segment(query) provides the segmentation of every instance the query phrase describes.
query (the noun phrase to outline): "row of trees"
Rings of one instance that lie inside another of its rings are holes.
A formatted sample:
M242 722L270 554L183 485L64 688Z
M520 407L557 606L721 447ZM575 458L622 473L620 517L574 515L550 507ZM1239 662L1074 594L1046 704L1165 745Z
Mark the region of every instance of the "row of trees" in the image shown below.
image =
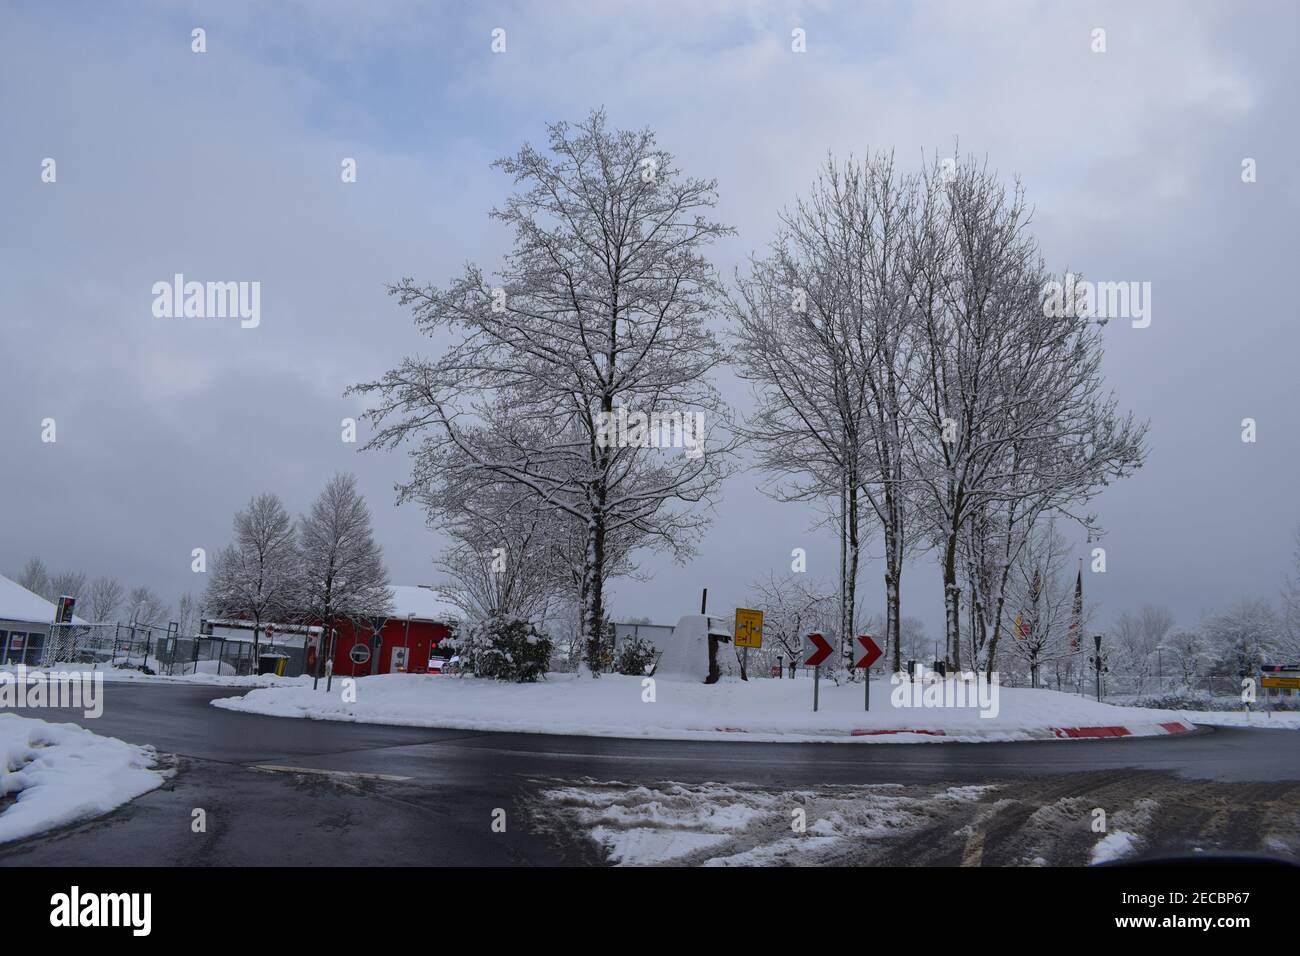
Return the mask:
M233 519L233 541L216 555L202 600L188 593L181 596L175 609L181 635L197 633L202 616L247 620L253 623L255 656L266 623L320 623L328 630L340 620L362 621L382 618L392 610L392 596L380 546L374 539L369 511L352 474L336 474L304 515L294 522L276 494L257 495ZM18 583L53 602L62 594L77 597L77 616L94 623L122 622L153 627L165 626L174 610L147 586L126 591L115 577L99 577L89 582L82 572L51 573L40 558L31 558L16 578Z
M327 635L337 621L385 618L392 608L392 594L380 547L374 539L369 511L352 474L335 474L305 515L294 521L276 495L268 493L253 497L246 508L234 516L232 542L217 555L203 602L209 616L243 619L253 623L255 658L265 623L273 622L323 624ZM322 667L325 654L317 654L317 675Z
M840 633L849 663L864 524L870 519L883 535L885 627L895 669L902 663L900 578L908 556L931 550L941 565L945 614L944 656L950 664L989 670L1018 607L1027 550L1052 551L1051 518L1072 519L1099 533L1086 504L1108 483L1135 470L1143 461L1146 426L1120 413L1102 383L1100 328L1085 314L1054 315L1044 308L1044 291L1051 277L1028 230L1030 215L1019 185L1009 191L992 170L974 160L939 160L912 175L898 172L892 156L880 153L861 162L828 160L806 197L785 213L769 254L754 258L732 301L740 374L754 383L759 405L745 425L778 497L822 502L841 537Z
M857 628L860 551L874 527L884 536L885 636L897 667L903 654L900 579L909 556L931 550L942 565L948 661L992 668L1016 586L1017 561L1050 516L1099 530L1084 508L1107 483L1141 466L1146 426L1120 413L1102 385L1100 331L1086 315L1049 316L1042 300L1050 275L1028 230L1030 214L1018 185L1008 192L994 172L974 161L937 161L914 174L901 174L887 154L841 164L829 159L806 197L784 214L773 245L726 289L706 257L708 245L733 231L710 218L717 183L685 176L649 132L611 131L598 111L581 124L550 127L549 156L528 146L496 165L515 180L516 191L491 215L514 230L514 248L492 278L475 265L444 289L405 278L389 288L425 333L453 331L453 344L436 361L412 356L378 380L350 389L370 400L371 449L409 445L413 469L398 498L422 502L432 525L451 534L449 597L478 612L531 615L560 603L577 606L589 662L597 660L609 578L635 572L638 554L657 549L680 559L692 554L722 480L734 469L740 444L749 444L774 496L816 503L840 539L835 629L846 647ZM738 423L712 383L712 373L731 360L756 393L756 412ZM702 416L702 455L661 447L654 422ZM650 424L611 443L607 425L616 414L643 413Z
M1111 645L1107 661L1112 673L1122 678L1122 691L1141 694L1157 686L1197 689L1205 678L1221 678L1225 687L1235 689L1242 675L1255 676L1261 664L1294 662L1300 659L1300 632L1287 620L1285 596L1281 614L1267 598L1243 597L1222 611L1207 614L1194 624L1178 628L1173 614L1167 609L1148 605L1135 612L1123 612L1112 624L1107 636Z
M1292 663L1300 661L1300 527L1296 527L1293 564L1284 582L1278 605L1263 597L1243 597L1222 611L1205 614L1197 622L1180 627L1170 609L1150 605L1122 612L1106 624L1104 631L1104 660L1125 691L1141 694L1155 684L1173 681L1189 689L1205 678L1221 678L1232 684L1244 674L1252 676L1263 663ZM1015 643L1020 658L1034 670L1051 667L1058 681L1068 684L1081 676L1092 679L1086 659L1092 652L1091 640L1082 640L1082 648L1072 642L1071 637L1090 638L1095 608L1084 602L1081 616L1074 613L1075 568L1060 558L1069 552L1053 529L1030 542L1018 571L1019 584L1012 607L1034 607L1031 573L1038 576L1037 625L1031 639ZM1077 619L1082 625L1074 632L1070 626Z
M156 626L167 621L172 609L157 593L147 586L140 586L127 590L116 576L101 576L91 579L82 571L66 570L52 574L41 557L31 557L14 579L20 585L52 602L65 595L77 598L76 615L92 623L125 622ZM193 595L185 594L178 601L180 613L193 613L195 606Z

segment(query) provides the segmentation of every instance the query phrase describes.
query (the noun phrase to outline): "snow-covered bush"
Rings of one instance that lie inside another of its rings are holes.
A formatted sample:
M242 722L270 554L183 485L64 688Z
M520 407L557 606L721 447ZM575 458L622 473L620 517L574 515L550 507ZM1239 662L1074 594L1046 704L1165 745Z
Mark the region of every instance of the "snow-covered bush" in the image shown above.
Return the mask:
M649 641L634 634L623 641L613 662L614 669L618 674L637 676L644 676L648 674L656 661L658 654L657 648Z
M472 675L516 682L534 682L548 671L553 645L552 639L526 620L497 615L486 619L470 629L467 635L454 637L443 642L460 655L460 672Z
M1166 693L1138 696L1122 700L1108 699L1108 702L1131 706L1156 709L1194 711L1234 711L1244 709L1239 695L1213 695L1203 690L1178 690ZM1256 711L1276 710L1281 711L1300 711L1300 698L1275 696L1270 697L1259 691L1258 700L1249 707Z

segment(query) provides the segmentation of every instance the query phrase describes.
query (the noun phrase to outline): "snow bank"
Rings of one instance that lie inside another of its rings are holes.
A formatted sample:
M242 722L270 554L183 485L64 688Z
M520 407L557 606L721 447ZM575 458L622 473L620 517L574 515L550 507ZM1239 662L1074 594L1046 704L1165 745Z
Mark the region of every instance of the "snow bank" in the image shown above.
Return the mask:
M1300 712L1282 711L1273 712L1247 711L1187 711L1182 713L1185 719L1199 725L1215 727L1250 727L1268 729L1293 730L1300 729Z
M22 838L60 825L103 814L161 785L165 775L152 769L157 754L152 749L97 735L74 724L56 724L11 714L0 714L0 843Z
M554 673L543 682L518 685L465 677L389 674L356 679L354 701L345 699L347 686L336 680L332 694L305 686L256 689L243 696L214 700L214 706L266 715L456 729L672 739L733 739L787 741L923 742L1017 740L1063 737L1154 735L1192 729L1178 712L1116 707L1057 691L1000 688L997 716L984 718L977 707L902 707L893 705L889 680L872 681L872 711L864 714L862 684L838 686L822 681L820 712L813 714L811 679L742 681L726 677L717 685L659 680L653 684L653 700L641 678L609 674L596 678Z
M726 638L726 642L720 642L716 652L716 663L722 676L738 676L739 670L735 649L731 643L731 626L725 619L701 614L681 616L673 631L672 637L663 649L655 670L656 678L701 683L708 675L708 647L710 634Z

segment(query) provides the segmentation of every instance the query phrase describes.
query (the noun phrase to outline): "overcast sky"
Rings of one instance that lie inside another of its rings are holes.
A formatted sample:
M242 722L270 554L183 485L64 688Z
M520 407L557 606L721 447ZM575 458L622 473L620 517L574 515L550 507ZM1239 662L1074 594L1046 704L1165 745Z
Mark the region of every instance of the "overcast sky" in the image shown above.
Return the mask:
M338 468L357 472L395 583L430 583L439 542L415 506L394 507L392 486L408 469L404 455L357 451L339 440L339 421L361 410L344 388L379 375L409 353L437 354L443 343L422 337L383 286L407 274L444 285L470 259L494 270L511 236L486 215L511 186L489 161L545 138L545 124L605 106L612 126L654 129L688 174L719 179L719 218L739 231L713 250L723 274L770 240L777 212L805 190L824 155L894 148L905 166L954 143L1023 180L1047 262L1101 279L1152 282L1151 327L1106 326L1106 375L1122 405L1152 422L1149 464L1098 499L1109 569L1084 580L1103 622L1146 602L1167 605L1182 625L1245 595L1275 599L1290 560L1300 451L1297 308L1282 283L1295 277L1297 205L1295 96L1300 9L1293 2L797 4L611 3L430 4L373 2L223 3L3 2L0 31L0 570L13 575L28 557L155 587L169 601L206 583L190 571L191 549L226 545L233 512L257 492L274 491L299 514ZM809 575L833 581L838 550L803 506L772 502L754 489L761 476L743 471L729 482L699 556L685 567L650 558L651 580L616 585L613 611L671 623L709 587L711 610L744 605L748 582L788 570L792 547L809 549ZM178 272L197 280L260 280L261 324L153 317L151 285ZM934 556L922 554L905 573L904 610L939 635L943 613ZM862 576L867 610L884 605L878 538ZM340 182L342 157L357 158L358 182ZM747 391L731 379L721 384L743 411ZM207 30L207 53L191 53L192 28ZM1258 161L1258 182L1240 181L1244 157ZM1258 441L1241 442L1244 417L1258 420ZM793 28L806 30L807 53L790 51ZM506 53L490 52L494 27L506 29ZM41 442L42 419L56 419L57 442ZM44 158L56 159L57 182L40 181ZM1106 53L1091 52L1093 29L1106 30Z

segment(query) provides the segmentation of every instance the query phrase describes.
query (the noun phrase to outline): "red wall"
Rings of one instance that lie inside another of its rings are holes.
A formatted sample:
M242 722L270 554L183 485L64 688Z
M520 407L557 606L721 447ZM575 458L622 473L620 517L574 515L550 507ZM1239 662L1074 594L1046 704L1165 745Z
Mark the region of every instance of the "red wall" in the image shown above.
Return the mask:
M373 646L371 629L364 626L355 631L350 621L337 626L338 634L334 657L334 674L341 676L365 676L370 674L391 672L392 647L408 647L407 673L425 672L428 661L440 641L449 636L449 630L444 624L422 621L401 619L390 619L381 630L382 645L377 649ZM351 649L356 642L370 644L372 649L371 661L361 665L354 664L350 656Z

